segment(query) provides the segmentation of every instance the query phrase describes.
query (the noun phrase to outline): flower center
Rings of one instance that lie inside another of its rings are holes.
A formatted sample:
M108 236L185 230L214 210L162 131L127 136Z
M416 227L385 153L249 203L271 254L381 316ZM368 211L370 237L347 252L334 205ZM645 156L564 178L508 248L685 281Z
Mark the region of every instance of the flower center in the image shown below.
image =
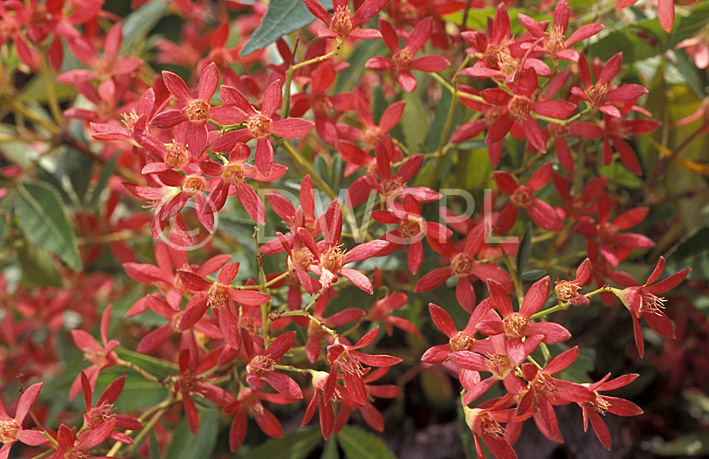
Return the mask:
M4 419L0 421L0 441L4 443L8 443L13 442L17 440L17 435L21 427L18 422L14 419Z
M536 392L540 392L546 395L552 395L556 393L557 389L555 384L553 378L552 378L541 373L538 373L535 378L532 384Z
M253 136L258 139L268 137L270 134L270 126L271 120L263 115L256 115L247 120L247 127Z
M545 48L552 54L554 54L565 49L564 33L560 25L555 25L549 35Z
M353 28L353 26L351 18L351 14L347 6L338 6L334 12L330 26L330 29L335 32L342 36L345 36L350 33Z
M406 47L397 52L393 57L393 58L396 63L399 70L409 70L413 59L413 55L410 50Z
M187 151L177 142L173 142L166 145L167 151L165 161L171 168L178 169L189 161L189 155Z
M101 423L105 421L110 421L115 419L114 409L113 404L103 403L102 404L94 407L84 416L86 420L88 425L93 429Z
M666 299L662 297L659 297L649 292L644 289L640 289L639 294L641 298L641 304L639 310L640 313L648 313L656 315L662 315Z
M345 253L342 251L340 246L330 246L327 250L323 255L323 260L321 264L322 267L333 273L338 273L342 267L344 263Z
M210 292L209 297L210 303L214 306L222 306L227 304L229 297L229 289L227 285L220 284L216 283L212 288Z
M186 191L193 194L200 193L204 192L205 186L203 179L200 177L188 177L182 187L182 190Z
M223 173L223 177L233 185L238 186L244 182L244 174L242 166L238 164L233 164L226 167Z
M586 93L590 100L593 106L602 103L606 95L608 88L608 84L595 84L588 89Z
M618 228L614 224L607 222L598 225L598 235L599 239L603 242L612 240L618 232Z
M422 227L420 221L414 217L409 216L406 220L402 222L399 228L399 232L402 237L407 238L413 238L419 235L422 231Z
M555 295L559 301L566 302L570 302L574 299L576 294L580 287L580 286L575 283L564 280L557 280L555 288Z
M513 314L504 319L503 321L505 333L508 337L515 338L520 338L525 335L526 327L528 323L527 319L521 315L517 313L513 313Z
M515 190L511 196L511 200L515 206L520 207L526 207L532 202L533 196L532 192L525 186L521 186Z
M464 350L473 352L475 342L474 338L467 334L463 332L458 332L454 337L450 339L450 345L453 352Z
M530 107L529 100L526 98L515 96L509 103L508 107L510 112L518 119L520 119L529 113Z
M585 402L584 405L594 410L600 414L604 416L610 406L610 403L602 398L598 394L592 401Z
M504 379L509 372L513 369L512 365L508 357L503 355L496 354L492 355L487 355L489 371L498 379Z
M209 116L209 110L210 106L207 102L199 100L195 100L186 106L185 111L189 121L196 123L202 123L207 121Z
M134 109L127 113L123 113L122 117L122 121L130 135L135 128L140 116L136 113L135 109Z
M459 277L463 277L471 275L473 270L474 265L474 261L472 257L466 253L462 252L454 256L451 262L451 267L453 274Z
M247 367L248 372L257 376L260 376L268 372L272 371L274 366L276 362L268 356L262 355L256 355L251 361Z

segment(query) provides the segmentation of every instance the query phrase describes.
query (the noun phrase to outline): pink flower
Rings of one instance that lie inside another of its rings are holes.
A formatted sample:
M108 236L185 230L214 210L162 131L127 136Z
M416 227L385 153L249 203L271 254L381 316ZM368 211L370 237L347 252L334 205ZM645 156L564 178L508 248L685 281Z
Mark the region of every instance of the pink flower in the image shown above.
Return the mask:
M574 281L556 280L555 295L560 302L570 302L573 306L578 306L582 304L590 305L590 300L585 296L578 293L579 289L590 280L592 269L590 260L586 258L577 269L576 274L576 278Z

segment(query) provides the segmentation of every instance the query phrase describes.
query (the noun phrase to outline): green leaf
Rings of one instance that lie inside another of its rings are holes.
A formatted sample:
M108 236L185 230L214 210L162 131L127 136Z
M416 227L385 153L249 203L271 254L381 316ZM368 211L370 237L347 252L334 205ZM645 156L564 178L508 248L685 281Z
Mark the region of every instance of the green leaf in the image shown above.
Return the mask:
M258 28L253 34L250 39L244 46L241 52L241 56L245 57L260 49L265 47L274 42L282 36L301 28L311 23L315 18L308 10L302 0L272 0L269 4L267 12ZM318 0L325 9L333 9L331 0Z
M560 372L559 373L559 378L561 379L578 383L587 383L591 381L587 374L595 368L595 359L596 353L595 349L589 348L581 348L575 361L568 367Z
M134 363L150 373L160 378L164 378L172 374L176 374L178 370L177 366L172 365L162 360L158 359L136 352L120 347L115 349L116 354L122 359Z
M202 459L210 457L216 445L217 437L219 433L218 424L218 411L215 409L205 410L199 409L200 424L198 432L193 435L190 430L186 417L180 424L175 431L166 455L164 459Z
M167 2L163 0L153 0L127 16L123 23L123 39L120 50L120 54L126 54L138 44L144 42L145 38L148 34L164 15L171 2Z
M686 238L671 252L667 256L667 261L666 268L667 272L676 272L685 268L693 268L688 277L698 279L706 279L709 275L709 227L703 227L692 233Z
M517 273L523 273L528 263L531 253L531 231L532 233L531 223L527 223L525 231L520 243L519 249L517 253L517 258L516 262L517 266Z
M295 430L288 433L282 438L274 438L267 441L261 445L249 451L248 456L249 459L272 459L277 458L302 459L308 456L311 451L321 443L322 439L319 426L312 426L306 428Z
M681 456L705 456L709 454L709 432L693 432L680 437L674 440L663 444L655 451L657 455L664 456L674 457Z
M4 214L0 214L0 247L2 247L5 239L6 237L8 224L7 226L6 216Z
M628 29L622 29L613 31L598 41L590 45L589 49L588 56L598 57L604 61L608 59L619 52L623 52L623 62L634 62L657 55L660 50L656 47L651 45L648 40Z
M396 457L379 438L358 428L349 426L345 426L340 433L337 434L337 439L345 454L348 459L395 459Z
M411 151L418 151L424 147L429 124L430 124L429 112L424 106L422 101L424 96L420 86L418 90L411 93L404 93L403 98L406 102L406 106L399 124L402 128L403 133L406 144Z
M81 262L74 233L70 224L64 207L57 195L52 189L43 184L35 183L20 183L17 188L18 192L17 208L18 224L29 241L57 255L72 269L76 271L81 270Z
M332 437L329 441L326 442L320 459L340 459L338 451L336 437Z
M614 183L632 189L638 189L642 187L643 183L642 179L629 171L619 162L614 162L606 166L600 166L598 169L601 176L609 177L609 183Z
M94 188L92 192L91 200L89 205L93 206L97 204L99 199L102 192L105 188L107 184L109 179L111 178L116 167L116 163L118 158L118 154L116 154L110 161L103 165L103 169L100 174L99 179Z
M23 242L17 246L17 255L22 273L22 281L41 286L53 286L58 287L62 286L62 278L56 266L55 261L47 251L36 245L31 244L27 244Z
M527 282L534 282L538 280L547 275L546 271L542 269L535 269L526 271L521 274L522 281Z

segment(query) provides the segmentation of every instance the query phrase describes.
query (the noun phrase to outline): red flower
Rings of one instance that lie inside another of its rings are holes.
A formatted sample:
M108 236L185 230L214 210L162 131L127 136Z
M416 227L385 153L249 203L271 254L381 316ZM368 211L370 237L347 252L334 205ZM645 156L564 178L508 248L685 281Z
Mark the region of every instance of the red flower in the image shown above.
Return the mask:
M63 424L59 427L56 440L57 444L56 452L49 459L100 459L106 456L95 456L87 454L89 451L102 443L109 438L115 427L115 421L103 423L95 430L85 430L77 435L76 427L70 428Z
M538 191L546 185L551 177L552 169L551 163L547 163L536 170L525 185L519 185L513 175L504 171L494 171L494 177L495 183L501 192L511 197L510 201L497 217L495 224L497 234L504 234L510 230L516 221L519 208L524 208L534 223L543 229L550 231L561 231L563 227L563 221L551 206L535 197L532 192Z
M610 84L621 68L622 62L622 52L619 52L608 60L602 68L595 84L593 84L591 70L587 58L581 53L578 65L578 70L580 78L585 90L575 87L571 89L572 93L582 99L589 105L597 108L605 114L617 118L621 116L621 111L613 105L624 105L629 101L634 101L649 91L642 86L635 84L629 84L615 88Z
M577 269L576 274L576 278L574 281L556 280L555 295L560 302L570 302L573 306L578 306L582 304L590 304L589 298L578 293L579 289L590 280L592 269L590 260L586 258Z
M429 310L433 321L437 328L449 338L449 343L434 346L425 351L421 358L421 362L433 364L442 363L448 359L451 353L463 350L485 354L493 354L494 350L491 344L490 340L482 340L474 338L478 325L487 315L493 305L492 300L486 299L481 302L473 311L464 329L460 331L457 330L449 314L442 308L432 303L429 304Z
M546 32L545 29L547 24L540 23L528 16L520 13L518 16L520 22L534 38L539 39L532 44L533 50L548 53L555 61L558 57L568 61L577 62L581 53L567 48L598 33L604 29L604 25L595 23L584 25L570 35L568 39L564 39L568 27L570 12L569 5L567 0L559 0L554 10L553 20L553 24L550 31ZM529 47L525 42L521 48Z
M439 231L438 234L427 234L427 240L434 250L450 260L450 266L438 268L424 275L415 285L414 292L423 292L433 290L441 285L452 276L457 276L456 297L461 306L468 312L472 312L475 306L476 298L472 283L476 279L493 279L509 287L512 287L512 280L507 272L493 264L479 263L475 261L475 257L484 246L487 232L483 225L479 225L468 233L463 250L457 249L448 236L446 240L435 239L435 236L446 234Z
M355 29L366 22L382 10L390 0L366 0L358 7L354 14L351 14L348 5L348 0L334 0L333 4L335 11L331 19L323 6L316 0L302 0L305 5L312 14L326 24L329 28L325 30L318 30L318 36L322 38L342 38L349 37L363 39L381 38L381 34L376 29Z
M208 211L218 211L223 207L228 196L236 194L248 215L258 224L265 225L265 207L257 193L245 182L246 178L264 182L271 182L279 179L287 172L287 167L278 164L274 164L267 175L262 174L253 166L244 164L251 154L250 150L244 143L238 143L229 155L229 160L227 164L223 164L213 161L203 161L199 163L200 169L207 175L222 179L208 198L214 206L208 206Z
M326 442L333 430L335 419L332 404L337 398L335 392L337 380L337 367L332 365L330 373L319 371L312 371L313 396L307 407L304 417L301 423L301 427L307 424L315 413L316 407L319 412L319 420L323 437Z
M554 405L565 405L573 402L584 403L594 399L591 391L583 385L556 378L552 375L566 368L578 357L578 347L574 347L560 354L550 361L544 369L539 369L534 363L526 363L521 366L523 377L528 383L528 387L520 399L517 412L523 413L531 409L534 413L534 419L541 432L548 438L559 443L563 443L563 439L559 430L557 418L553 408Z
M14 418L8 414L1 400L0 401L0 441L4 442L0 451L0 459L7 459L13 444L18 441L31 446L37 446L43 444L48 441L44 434L35 430L23 429L22 425L26 416L33 405L36 401L43 384L44 383L38 383L31 386L21 395Z
M81 388L81 375L86 374L91 388L93 389L99 374L102 370L112 367L117 362L118 358L113 350L121 344L116 340L112 340L108 341L107 336L108 327L111 315L112 305L108 305L102 314L100 326L100 332L102 343L101 345L86 331L77 329L71 331L72 337L77 347L83 351L86 359L93 363L86 370L82 370L81 374L77 376L72 385L70 391L70 398L73 399L79 392Z
M534 100L538 84L538 77L534 69L526 69L519 78L508 84L511 94L501 88L491 88L482 90L480 94L484 101L502 109L502 113L492 124L487 132L485 140L488 144L501 141L514 126L517 122L522 129L516 128L517 137L528 139L531 146L537 151L546 152L546 139L543 131L537 122L530 114L533 113L560 120L568 118L575 109L577 104L564 100L548 100L538 101Z
M316 243L311 233L305 228L299 228L298 233L304 244L314 257L313 261L309 266L309 270L319 276L319 281L323 288L330 288L331 284L336 281L338 273L350 280L354 285L370 294L373 294L373 286L367 276L356 270L345 267L345 265L377 256L384 249L388 246L389 242L381 240L375 240L360 244L349 251L343 250L340 241L342 229L342 213L339 202L333 201L326 212L324 229L325 239L319 243Z
M606 412L621 416L634 416L642 414L643 410L635 404L629 401L615 397L600 395L600 391L614 390L627 385L637 378L639 374L628 374L609 381L610 373L609 373L598 382L584 385L590 390L594 396L592 400L579 404L583 412L584 432L588 427L589 419L596 435L599 440L607 450L611 450L611 437L608 429L601 416L606 414Z
M617 217L613 221L609 221L611 201L604 192L600 197L598 203L598 221L597 225L590 217L581 217L574 229L589 239L599 242L602 256L616 267L622 257L634 249L648 249L655 245L653 241L644 235L633 233L620 233L620 231L633 227L645 219L649 211L645 206L631 209Z
M225 107L229 107L243 113L243 117L237 121L222 124L235 124L244 121L247 128L228 132L215 141L211 148L214 152L225 153L231 152L237 143L244 143L252 139L257 139L255 162L258 171L264 175L268 176L274 159L274 151L269 139L271 133L287 139L297 139L305 136L314 126L313 122L299 118L275 119L276 111L280 108L282 100L282 86L280 80L271 83L264 93L262 108L260 112L255 109L241 92L231 86L222 86L220 92L222 99L225 103Z
M125 384L126 376L122 376L112 381L104 391L94 407L92 404L92 395L93 389L86 374L83 370L80 375L83 394L86 405L86 412L83 417L85 424L89 429L94 430L101 429L102 425L106 423L112 424L114 430L118 428L133 431L143 429L144 425L132 416L120 414L115 414L113 405L121 393ZM109 438L132 445L134 444L133 440L126 434L113 430Z
M246 381L253 389L259 391L265 387L264 381L269 383L278 393L295 400L303 398L302 390L292 378L274 370L274 365L278 364L280 358L292 347L296 335L296 331L287 332L279 336L264 350L255 349L253 339L247 330L242 329L242 335L248 361L246 368L247 372Z
M179 271L180 280L190 291L197 292L188 302L185 308L185 312L180 322L180 331L186 330L193 326L205 313L210 306L214 310L228 309L230 300L250 306L258 306L264 304L270 300L270 295L254 290L245 290L237 289L230 285L238 273L240 262L228 263L230 257L226 256L217 264L210 266L211 271L221 270L215 282L209 282L199 275L190 271ZM220 311L215 314L218 318L222 316L222 312L227 315L229 311ZM229 328L227 324L220 323L220 328Z
M197 98L193 97L185 82L177 75L168 71L163 71L163 79L167 88L174 97L184 104L184 108L166 111L156 115L152 120L150 124L160 129L167 129L182 123L188 123L187 142L190 148L198 155L205 151L207 144L208 129L206 123L211 117L221 124L233 124L241 122L244 117L244 113L227 106L212 108L209 103L217 88L219 81L218 71L216 65L212 63L204 69L201 75L198 90Z
M415 58L416 53L422 48L431 36L432 24L433 20L429 17L419 22L411 33L404 48L400 48L399 40L393 27L388 21L380 18L379 25L383 40L392 53L392 58L380 57L371 58L365 63L365 67L372 70L382 71L389 70L394 71L398 82L407 93L416 90L417 82L410 70L416 70L431 73L437 73L449 67L450 63L445 57L434 55Z
M281 439L284 435L283 428L274 414L264 408L261 402L263 400L273 403L282 404L288 404L293 402L294 400L283 395L277 394L266 393L254 390L249 387L243 387L240 391L236 401L223 409L224 413L228 415L235 414L229 434L229 443L231 452L237 450L243 443L246 436L248 424L247 413L253 416L256 422L263 432L272 437Z
M357 350L364 347L372 343L377 336L379 328L377 327L364 335L353 345L344 344L337 342L327 347L327 359L329 363L339 368L344 375L345 389L353 402L357 406L365 406L367 403L367 393L364 382L363 377L366 373L361 364L378 367L390 367L402 361L400 358L387 355L368 355Z
M688 275L691 269L682 270L651 286L658 279L664 268L665 264L665 257L660 257L657 265L646 282L641 286L627 287L621 290L613 288L611 290L621 300L632 316L635 341L641 359L644 353L644 344L638 318L643 317L653 329L663 337L674 339L675 335L671 322L663 311L665 299L657 295L667 292L681 283Z
M570 333L561 325L551 322L531 322L530 318L542 307L548 298L550 291L550 278L547 276L532 285L525 295L519 310L515 313L508 293L502 285L490 279L486 282L495 307L501 313L502 318L482 320L478 326L478 330L484 334L490 336L504 334L506 338L506 353L515 365L519 365L527 355L524 343L525 337L542 336L542 342L553 344L561 342L571 337Z
M353 408L359 410L362 417L368 425L379 432L383 432L384 428L384 420L382 415L374 405L371 400L375 397L382 398L396 398L402 391L400 387L393 385L376 385L367 384L379 379L387 373L390 368L386 367L372 371L363 378L368 398L365 406L360 406L349 399L349 393L346 391L341 391L343 403L335 421L334 432L338 433L347 422Z

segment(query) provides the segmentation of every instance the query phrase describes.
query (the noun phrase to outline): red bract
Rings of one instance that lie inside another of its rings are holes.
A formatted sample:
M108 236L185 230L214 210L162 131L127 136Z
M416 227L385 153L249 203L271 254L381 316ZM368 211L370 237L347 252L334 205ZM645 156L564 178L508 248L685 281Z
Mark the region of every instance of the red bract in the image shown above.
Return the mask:
M598 382L584 385L593 393L593 398L589 401L579 404L583 412L584 431L587 431L589 419L597 437L601 443L607 450L611 450L611 437L608 429L601 416L606 414L606 412L621 416L635 416L644 413L637 405L629 401L615 397L608 396L599 394L602 391L614 390L632 383L638 376L638 374L628 374L609 381L610 373L609 373Z
M376 29L356 29L382 10L389 0L367 0L360 4L353 15L351 14L348 5L348 0L333 0L334 14L330 17L324 7L316 0L302 0L305 5L312 14L326 24L329 28L325 30L318 30L318 36L324 38L342 38L349 37L363 39L381 38L381 34Z
M476 298L472 283L475 279L494 279L511 289L512 279L506 271L492 264L476 262L475 258L484 245L487 232L484 225L480 225L468 233L463 250L456 248L449 237L443 240L433 238L446 233L439 232L435 234L429 233L426 238L432 248L442 255L450 260L450 266L438 268L424 275L415 285L414 292L423 292L433 290L441 285L452 276L458 276L458 281L456 288L456 297L461 306L468 312L472 312L476 302Z
M29 387L21 396L18 404L15 416L11 417L7 412L1 400L0 401L0 441L4 442L0 451L0 459L8 459L12 445L17 441L32 446L37 446L43 444L48 441L47 437L42 433L36 430L24 429L22 425L27 414L36 401L43 384L44 383L38 383Z
M659 277L664 269L665 263L664 257L660 257L657 265L645 283L641 286L627 287L621 290L613 288L611 290L623 303L630 312L633 320L633 326L636 346L641 359L644 353L644 343L638 319L642 316L654 330L662 336L668 338L676 338L671 322L663 311L666 300L658 295L667 292L681 283L692 269L686 269L676 273L663 280L652 285Z
M262 400L272 403L281 404L288 404L293 402L294 400L280 394L270 394L254 390L248 387L243 387L240 391L236 401L223 409L224 413L228 415L234 414L234 419L232 423L229 435L229 443L231 452L237 450L243 443L246 436L248 424L247 413L254 417L255 421L264 433L271 437L280 438L284 436L283 428L275 415L263 407Z
M432 25L432 18L427 18L418 23L410 35L405 48L400 48L399 40L391 24L384 19L380 19L379 25L383 40L392 53L392 58L378 57L371 58L365 63L365 67L372 70L385 71L389 70L395 73L398 82L407 93L416 90L417 82L410 70L416 70L431 73L437 73L449 67L451 63L443 56L434 55L415 58L416 53L423 47L430 37Z
M97 456L89 455L89 451L102 443L109 438L115 427L115 421L102 423L96 430L85 430L77 435L77 431L76 427L70 428L63 424L59 427L56 440L57 444L56 450L50 459L101 459L106 456Z
M230 86L222 86L220 93L225 106L242 114L241 118L230 123L219 123L223 124L234 124L245 122L247 128L228 132L215 141L211 148L213 152L230 153L238 143L244 143L252 139L258 139L255 154L255 163L258 171L264 175L268 176L274 159L274 151L269 139L271 133L287 139L297 139L305 136L314 126L313 122L299 118L279 119L275 115L282 102L282 83L278 80L270 84L264 93L261 111L257 111L240 91Z
M495 183L502 193L511 197L510 201L500 213L494 223L496 234L506 234L513 226L516 221L519 208L524 208L534 223L543 229L550 231L561 231L563 227L563 221L551 206L535 197L532 192L538 191L546 185L551 177L552 169L551 163L547 163L535 171L525 185L519 185L513 175L504 171L494 171L494 177Z
M368 398L367 402L365 406L359 406L355 401L351 400L347 391L342 391L342 399L343 403L335 421L334 432L338 433L347 422L350 416L352 409L358 409L366 423L376 431L383 432L384 428L384 420L382 415L372 403L373 397L384 398L396 398L402 391L400 387L393 385L371 385L370 383L379 379L387 373L390 368L384 367L371 372L363 378Z

